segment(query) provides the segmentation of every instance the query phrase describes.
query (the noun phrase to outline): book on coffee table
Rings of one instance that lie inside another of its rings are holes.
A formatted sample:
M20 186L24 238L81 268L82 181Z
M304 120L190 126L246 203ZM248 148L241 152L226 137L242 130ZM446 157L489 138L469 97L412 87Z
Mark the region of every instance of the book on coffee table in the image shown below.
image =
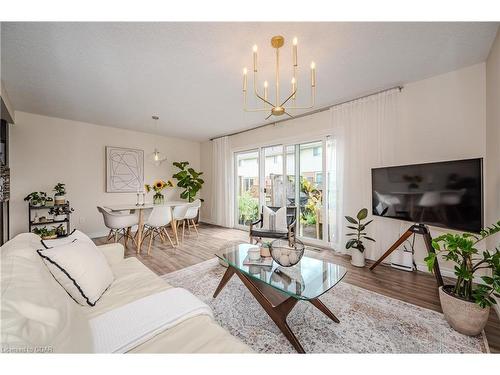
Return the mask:
M272 257L260 257L259 259L255 260L250 260L248 256L248 255L244 258L243 265L249 265L264 266L268 266L268 267L272 266L273 262L273 261Z

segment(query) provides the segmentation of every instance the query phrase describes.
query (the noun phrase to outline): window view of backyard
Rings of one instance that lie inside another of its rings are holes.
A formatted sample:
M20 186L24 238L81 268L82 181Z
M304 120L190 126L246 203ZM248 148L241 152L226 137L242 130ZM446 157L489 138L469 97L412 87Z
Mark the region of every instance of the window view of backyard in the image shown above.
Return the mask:
M251 151L236 154L237 172L237 184L236 189L238 202L238 223L241 225L247 225L256 220L259 213L259 162L258 151Z
M262 148L261 164L263 178L262 185L263 189L262 203L268 206L298 206L297 228L299 236L319 240L323 239L323 228L322 211L324 184L323 163L323 141L302 144L284 146L280 145ZM239 225L247 225L258 218L260 213L259 202L260 185L259 178L259 150L235 153L237 165L236 169L237 218ZM285 178L282 177L285 171Z
M301 144L299 153L300 161L299 163L300 167L300 215L299 235L310 238L322 239L322 223L321 212L323 191L322 174L323 169L322 156L322 142L314 142L316 143Z

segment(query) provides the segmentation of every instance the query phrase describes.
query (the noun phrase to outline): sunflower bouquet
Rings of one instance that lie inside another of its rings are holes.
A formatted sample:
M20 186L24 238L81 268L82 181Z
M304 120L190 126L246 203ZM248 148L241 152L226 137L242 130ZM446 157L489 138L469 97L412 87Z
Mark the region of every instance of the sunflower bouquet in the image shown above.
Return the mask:
M173 185L172 181L168 180L169 181L159 180L155 180L152 185L146 184L145 185L145 189L148 193L152 191L154 189L155 193L153 197L153 203L156 204L160 204L164 203L164 196L161 192L166 188L169 187L173 187Z

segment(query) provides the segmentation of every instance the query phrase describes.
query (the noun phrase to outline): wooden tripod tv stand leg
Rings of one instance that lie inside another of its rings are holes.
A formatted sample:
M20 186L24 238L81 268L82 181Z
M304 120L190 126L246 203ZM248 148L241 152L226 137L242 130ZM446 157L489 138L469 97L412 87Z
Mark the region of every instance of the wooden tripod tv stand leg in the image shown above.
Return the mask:
M404 232L398 240L369 268L372 270L378 265L395 250L405 241L413 234L422 234L423 236L426 247L428 253L435 253L434 249L432 246L432 240L429 229L423 224L416 224L411 226L408 230ZM444 285L438 262L436 259L433 271L439 287Z

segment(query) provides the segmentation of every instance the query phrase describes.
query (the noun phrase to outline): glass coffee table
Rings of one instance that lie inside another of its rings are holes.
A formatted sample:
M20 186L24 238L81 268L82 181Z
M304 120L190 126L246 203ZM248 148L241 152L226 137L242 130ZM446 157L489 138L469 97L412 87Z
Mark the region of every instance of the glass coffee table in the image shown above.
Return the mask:
M335 286L346 274L347 270L342 266L326 261L317 259L304 255L297 265L290 267L283 267L274 262L272 266L254 265L245 265L244 262L249 248L258 246L245 243L236 243L222 249L216 256L229 265L212 297L217 298L217 296L235 273L299 353L305 353L304 349L288 325L286 319L290 312L299 300L308 301L335 322L339 323L337 317L319 300L320 296Z

